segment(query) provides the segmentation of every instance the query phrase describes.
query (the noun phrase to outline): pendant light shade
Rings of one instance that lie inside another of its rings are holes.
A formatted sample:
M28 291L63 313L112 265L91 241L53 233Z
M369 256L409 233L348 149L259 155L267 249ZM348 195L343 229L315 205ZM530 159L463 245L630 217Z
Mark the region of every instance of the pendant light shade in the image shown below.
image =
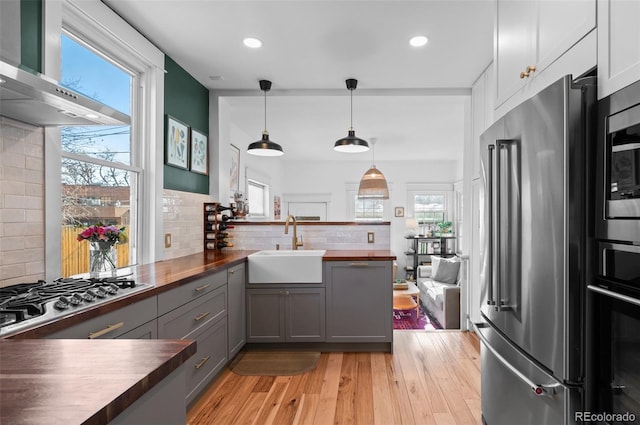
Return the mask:
M375 164L373 164L365 173L361 179L357 195L359 199L389 199L389 191L387 182L382 172L376 168ZM376 145L373 139L371 142L372 146ZM375 163L375 156L374 161Z
M270 90L271 86L271 81L265 80L259 80L260 88L264 93L264 100L265 128L262 134L262 139L250 144L247 151L250 154L260 156L280 156L284 154L282 147L275 142L269 140L269 134L267 130L266 119L266 92Z
M357 79L346 79L346 88L350 91L351 103L351 125L349 129L347 137L340 139L335 142L334 149L335 150L340 152L353 153L365 152L369 150L368 142L355 136L355 131L353 127L353 90L355 90L357 86Z

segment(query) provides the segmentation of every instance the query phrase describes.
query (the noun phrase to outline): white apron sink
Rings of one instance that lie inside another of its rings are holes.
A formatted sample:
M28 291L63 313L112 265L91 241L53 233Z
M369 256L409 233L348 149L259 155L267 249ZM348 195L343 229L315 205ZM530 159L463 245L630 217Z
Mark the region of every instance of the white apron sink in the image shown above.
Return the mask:
M248 255L248 280L250 284L283 283L322 283L322 259L327 250L264 250Z

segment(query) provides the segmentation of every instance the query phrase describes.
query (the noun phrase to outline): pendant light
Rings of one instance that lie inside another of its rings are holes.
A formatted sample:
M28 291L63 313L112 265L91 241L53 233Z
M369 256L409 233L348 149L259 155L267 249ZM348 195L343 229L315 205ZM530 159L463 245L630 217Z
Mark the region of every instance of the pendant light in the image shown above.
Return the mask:
M356 153L365 152L369 150L368 142L355 136L355 131L353 127L353 90L355 90L357 86L357 79L346 79L346 86L351 95L351 125L348 132L348 136L335 142L334 150L341 152L352 153Z
M359 186L357 198L362 199L389 199L389 192L387 182L382 172L377 169L375 165L375 155L374 153L375 139L371 140L373 159L373 164L365 173L361 179Z
M269 140L269 134L267 130L266 119L266 92L270 90L271 86L271 81L265 80L259 80L260 88L264 93L264 100L265 128L262 134L262 139L250 144L247 151L250 154L260 156L280 156L284 154L282 147L278 144Z

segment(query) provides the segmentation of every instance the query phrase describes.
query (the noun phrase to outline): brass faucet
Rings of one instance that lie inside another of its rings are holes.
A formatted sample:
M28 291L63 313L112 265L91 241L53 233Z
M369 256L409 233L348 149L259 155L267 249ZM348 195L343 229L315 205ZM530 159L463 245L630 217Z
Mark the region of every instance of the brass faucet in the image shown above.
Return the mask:
M301 235L300 240L298 243L297 234L297 225L295 217L292 215L288 215L285 221L285 229L284 234L288 234L289 223L291 218L293 224L292 247L293 251L299 249L297 248L303 246L302 236Z

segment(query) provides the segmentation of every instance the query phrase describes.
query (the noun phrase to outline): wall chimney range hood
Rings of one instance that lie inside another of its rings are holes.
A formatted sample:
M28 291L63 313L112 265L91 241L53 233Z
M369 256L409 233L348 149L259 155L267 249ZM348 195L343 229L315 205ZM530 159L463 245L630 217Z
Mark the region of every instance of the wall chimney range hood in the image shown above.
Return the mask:
M105 125L130 125L130 116L85 96L63 87L53 80L41 74L34 74L0 60L0 115L19 121L42 127Z

